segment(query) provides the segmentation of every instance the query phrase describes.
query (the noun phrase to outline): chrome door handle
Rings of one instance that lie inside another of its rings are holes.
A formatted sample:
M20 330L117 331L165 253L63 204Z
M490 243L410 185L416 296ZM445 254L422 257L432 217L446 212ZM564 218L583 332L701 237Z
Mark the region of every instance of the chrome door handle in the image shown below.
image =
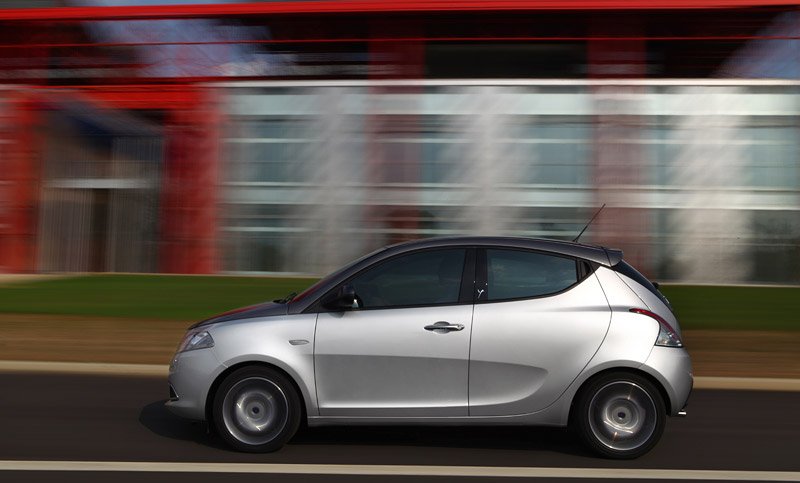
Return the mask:
M448 322L444 321L440 321L433 324L424 327L425 330L432 331L438 333L446 333L452 331L460 331L464 329L464 325L460 324L452 324Z

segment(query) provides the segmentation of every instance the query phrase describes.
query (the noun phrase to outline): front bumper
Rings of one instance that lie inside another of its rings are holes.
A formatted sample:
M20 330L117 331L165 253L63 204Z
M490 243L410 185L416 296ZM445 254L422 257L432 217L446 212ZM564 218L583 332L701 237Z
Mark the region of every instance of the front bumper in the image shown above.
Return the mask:
M670 416L678 416L685 412L686 405L693 386L693 374L691 360L685 348L678 348L655 346L642 368L656 378L663 386L669 398Z
M175 355L170 365L169 378L170 399L164 404L170 411L181 417L194 420L205 420L206 401L211 385L218 375L224 370L224 366L220 363L214 352L214 348L206 348L180 353Z

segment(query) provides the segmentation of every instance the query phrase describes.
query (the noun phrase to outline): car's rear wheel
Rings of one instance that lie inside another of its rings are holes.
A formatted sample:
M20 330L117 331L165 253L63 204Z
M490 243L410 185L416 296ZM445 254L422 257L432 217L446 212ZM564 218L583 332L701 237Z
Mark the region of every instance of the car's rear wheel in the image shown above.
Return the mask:
M580 437L590 448L606 457L620 459L629 459L638 457L650 451L658 442L663 432L666 420L666 409L662 396L654 384L644 377L636 374L619 372L602 375L591 381L581 392L574 408L573 421Z
M292 438L299 426L302 413L299 396L290 381L280 372L264 367L245 367L235 371L225 378L216 392L213 405L213 423L219 435L229 444L240 451L253 452L270 452L279 449Z

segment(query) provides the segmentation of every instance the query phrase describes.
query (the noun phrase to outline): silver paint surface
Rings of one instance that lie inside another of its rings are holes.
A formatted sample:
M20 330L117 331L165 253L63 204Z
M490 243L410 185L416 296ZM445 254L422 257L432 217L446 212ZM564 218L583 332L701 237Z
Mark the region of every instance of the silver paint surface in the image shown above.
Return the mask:
M269 308L269 313L245 312L246 319L217 318L204 328L214 337L215 347L177 354L168 378L180 399L166 403L168 408L182 417L203 420L214 383L235 367L247 364L267 364L282 370L294 381L303 399L309 424L491 424L566 425L573 400L583 384L593 376L605 370L629 370L647 374L664 389L672 416L684 407L692 386L692 364L684 348L654 347L660 324L648 316L629 312L630 308L648 308L681 330L672 312L653 293L607 266L621 256L617 251L555 242L528 242L522 239L480 238L473 237L416 242L379 251L334 276L328 285L301 304ZM587 256L595 260L594 272L570 290L549 296L501 302L334 312L313 309L318 298L351 272L395 253L433 245L442 246L506 246ZM424 327L441 322L464 325L464 330L428 330Z
M545 408L556 400L579 374L598 349L608 329L611 315L606 299L595 276L591 275L582 282L568 291L554 296L515 301L477 304L474 311L469 383L470 416L497 416L529 413Z
M472 305L356 311L319 314L315 345L315 363L320 416L464 416L468 414L467 386ZM426 330L424 326L444 322L464 325L464 330L442 333Z

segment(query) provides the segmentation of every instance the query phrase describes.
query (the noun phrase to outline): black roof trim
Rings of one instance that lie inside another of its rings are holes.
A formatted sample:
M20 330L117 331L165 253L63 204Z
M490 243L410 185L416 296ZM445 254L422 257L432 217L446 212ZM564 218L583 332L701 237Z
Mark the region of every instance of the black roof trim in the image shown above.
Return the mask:
M609 266L614 266L618 264L623 258L623 251L619 249L604 248L607 254L609 261Z
M392 252L392 255L415 249L454 246L491 246L513 248L521 248L545 251L585 259L606 266L614 266L622 257L622 251L617 249L610 249L603 247L559 240L518 237L478 236L471 237L445 237L431 238L401 243L387 247L387 252Z

